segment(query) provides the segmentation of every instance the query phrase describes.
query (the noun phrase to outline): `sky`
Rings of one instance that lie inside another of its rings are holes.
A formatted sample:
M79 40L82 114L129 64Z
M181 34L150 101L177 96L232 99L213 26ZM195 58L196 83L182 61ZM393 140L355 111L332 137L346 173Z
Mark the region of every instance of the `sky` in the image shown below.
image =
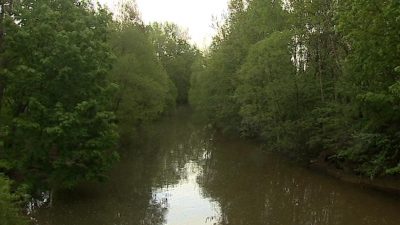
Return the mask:
M189 35L192 37L191 42L196 43L198 47L203 48L211 42L211 38L216 31L211 27L212 23L212 15L221 18L221 14L227 9L227 4L228 0L136 0L142 18L146 24L154 21L161 22L166 21L173 22L181 26L189 29ZM100 0L100 2L111 4L114 0Z

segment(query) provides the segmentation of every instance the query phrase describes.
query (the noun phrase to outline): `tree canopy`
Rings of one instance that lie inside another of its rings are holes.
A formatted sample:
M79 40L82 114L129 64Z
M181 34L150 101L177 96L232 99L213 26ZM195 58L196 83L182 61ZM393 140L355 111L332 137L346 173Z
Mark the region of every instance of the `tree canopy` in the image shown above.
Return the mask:
M72 186L82 179L95 180L105 180L105 173L113 161L118 158L117 153L111 149L115 146L118 136L115 130L114 115L105 110L116 88L106 78L114 60L106 41L110 17L104 10L96 11L84 2L68 1L22 1L21 6L17 8L13 18L9 17L5 22L5 52L3 56L8 66L2 68L2 75L7 80L2 103L8 107L1 112L7 122L1 125L4 131L2 137L3 141L1 156L9 162L11 167L20 169L31 182L59 183L65 186Z

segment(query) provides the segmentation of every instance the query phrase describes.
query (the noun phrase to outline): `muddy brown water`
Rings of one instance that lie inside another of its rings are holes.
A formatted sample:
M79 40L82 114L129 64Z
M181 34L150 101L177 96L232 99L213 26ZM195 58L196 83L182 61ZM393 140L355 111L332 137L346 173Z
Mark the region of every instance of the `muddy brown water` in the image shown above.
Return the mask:
M262 153L257 143L241 139L236 135L219 133L208 126L194 121L187 109L182 109L174 116L166 118L139 132L147 136L137 139L141 147L127 147L121 151L121 162L115 165L110 174L110 181L106 183L98 183L86 182L71 190L58 189L53 191L51 206L43 207L37 210L35 216L37 224L66 225L112 225L133 224L204 225L241 224L256 225L260 224L305 225L321 224L325 225L392 224L400 225L400 199L387 194L347 184L335 179L295 164L282 157Z

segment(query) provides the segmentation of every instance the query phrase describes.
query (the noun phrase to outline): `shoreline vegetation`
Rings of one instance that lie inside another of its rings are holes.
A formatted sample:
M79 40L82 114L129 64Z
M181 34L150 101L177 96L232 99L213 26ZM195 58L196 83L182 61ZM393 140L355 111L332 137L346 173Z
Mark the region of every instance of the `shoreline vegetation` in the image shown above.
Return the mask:
M378 2L365 0L339 1L311 1L303 0L279 1L248 1L234 0L229 2L229 8L225 23L219 24L218 33L207 55L192 74L189 101L196 111L202 112L210 123L223 130L236 130L246 137L260 140L266 150L287 155L297 161L317 161L332 165L343 174L353 174L372 180L378 180L384 177L397 177L400 170L399 93L400 60L400 30L395 25L400 12L394 9L400 6L398 1L382 1Z
M268 151L286 155L297 161L311 162L311 167L351 183L355 183L398 194L400 186L397 182L400 170L400 30L398 26L400 2L396 0L373 1L369 0L338 1L334 0L230 0L224 20L215 22L216 33L209 48L201 52L197 47L190 44L187 30L169 22L145 24L134 1L120 0L114 12L88 1L72 0L2 0L0 14L0 181L4 187L0 195L0 207L8 210L1 211L0 224L25 224L16 213L23 197L41 190L49 190L55 187L72 188L82 180L103 182L108 180L107 171L119 160L118 147L135 141L140 131L138 127L169 114L178 105L189 104L204 121L221 130L238 132L245 138L258 139Z

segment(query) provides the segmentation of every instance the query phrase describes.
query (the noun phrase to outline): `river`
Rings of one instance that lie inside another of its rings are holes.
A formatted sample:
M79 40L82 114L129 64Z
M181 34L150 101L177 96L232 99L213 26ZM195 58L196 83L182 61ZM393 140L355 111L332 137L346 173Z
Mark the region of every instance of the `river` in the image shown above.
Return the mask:
M130 224L206 225L241 224L256 225L260 224L305 225L324 224L328 225L389 224L400 224L400 199L387 194L344 183L335 179L292 163L287 159L279 156L262 153L258 144L241 138L233 134L223 134L193 119L188 109L181 108L176 115L165 118L140 132L144 135L137 140L140 144L122 149L120 162L115 165L110 173L110 181L105 183L83 182L72 190L59 189L53 191L51 205L38 209L35 215L38 225L117 225Z

